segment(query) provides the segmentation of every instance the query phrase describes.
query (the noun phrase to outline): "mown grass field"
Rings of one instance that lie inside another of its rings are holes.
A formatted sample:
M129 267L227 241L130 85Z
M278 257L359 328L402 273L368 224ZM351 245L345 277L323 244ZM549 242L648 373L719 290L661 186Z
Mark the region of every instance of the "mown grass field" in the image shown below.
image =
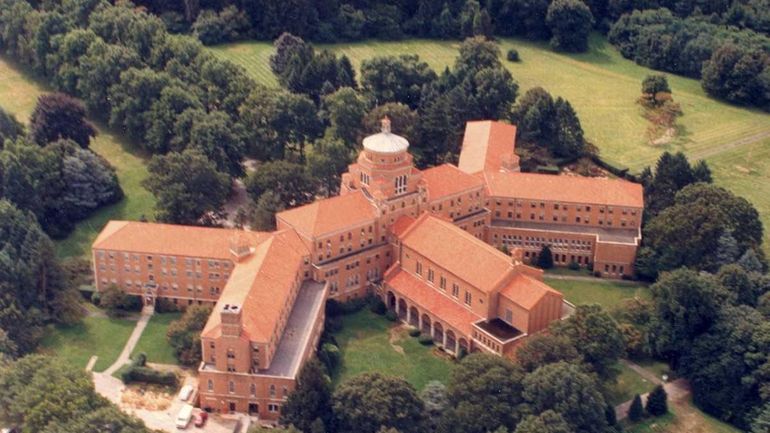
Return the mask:
M653 71L625 59L600 35L592 35L589 52L581 54L562 54L552 52L545 43L510 39L500 40L502 53L513 47L519 51L522 61L518 63L503 61L520 85L520 94L532 87L541 86L553 94L564 97L572 103L579 115L588 139L599 147L603 158L615 164L628 167L635 173L654 163L662 151L684 151L693 159L706 159L711 165L717 183L729 188L753 202L760 212L766 227L770 227L770 114L730 105L706 96L697 80L669 75L669 80L676 101L681 104L684 114L678 121L681 127L679 137L665 145L650 145L646 133L648 123L636 102L640 92L640 81ZM459 42L424 40L407 40L394 42L373 41L319 46L348 56L357 68L364 59L384 55L417 54L439 72L454 63ZM213 53L243 66L256 81L269 86L277 85L269 67L268 59L272 51L271 42L239 42L211 48ZM765 242L766 248L770 252L770 242Z
M146 168L146 156L138 153L125 142L120 135L101 124L97 123L98 135L91 143L91 148L110 162L116 169L120 184L126 197L119 203L99 210L88 218L78 223L75 230L65 239L57 242L58 254L63 257L76 256L89 257L91 244L100 230L110 219L124 219L137 220L143 215L151 219L154 213L154 198L151 193L142 187L141 183L148 175ZM39 96L52 90L42 83L31 78L30 74L0 56L0 107L15 115L20 122L27 123Z
M169 344L166 337L169 324L181 317L182 313L156 313L151 318L146 327L131 356L133 358L138 354L144 352L147 356L147 362L153 363L178 365L179 363L175 355L174 350Z
M421 346L416 339L406 333L404 328L396 329L395 324L365 309L356 313L343 317L343 329L335 335L341 354L341 364L333 374L333 380L335 385L365 372L377 372L387 375L402 377L419 390L432 380L437 380L447 384L453 364L448 358L434 354L434 346Z
M645 285L604 279L586 280L559 279L551 278L546 275L545 280L548 284L562 293L568 301L576 305L596 303L611 311L621 305L624 300L639 297L645 299L651 298L649 290Z
M97 372L101 372L110 366L118 357L133 330L136 325L136 321L121 319L115 319L99 316L88 316L83 319L82 323L72 326L49 326L41 343L40 351L55 356L67 364L76 368L85 369L91 356L96 355L98 358L93 370Z

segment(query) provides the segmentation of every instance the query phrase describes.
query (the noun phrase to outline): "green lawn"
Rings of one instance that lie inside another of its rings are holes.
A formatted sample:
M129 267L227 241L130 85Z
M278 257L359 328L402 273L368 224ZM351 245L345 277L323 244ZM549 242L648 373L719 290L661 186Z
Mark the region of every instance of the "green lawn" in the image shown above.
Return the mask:
M151 218L154 213L154 196L141 186L142 179L147 178L146 157L132 149L118 134L101 124L96 122L98 136L91 142L91 148L110 162L116 169L120 184L124 191L126 197L117 204L101 209L88 218L78 223L74 232L65 239L57 242L57 251L61 257L76 256L89 256L91 244L100 230L110 219L124 219L137 220L143 215ZM33 110L38 97L44 93L52 90L40 82L31 78L29 73L10 62L6 58L0 57L0 107L15 115L19 121L26 123Z
M366 310L343 317L344 328L335 335L341 351L341 365L334 374L334 383L337 384L359 374L367 372L377 372L387 375L403 377L420 391L429 381L436 380L447 383L453 364L451 360L433 354L434 348L420 345L416 338L411 337L402 330L396 331L396 335L391 343L390 334L395 325L382 317Z
M144 352L147 356L147 361L152 363L169 364L178 364L173 348L169 345L166 338L167 328L171 322L180 318L182 313L156 313L151 318L131 356Z
M550 286L563 293L566 299L575 305L597 303L609 310L613 309L621 304L623 300L635 297L648 298L651 296L649 290L645 285L597 278L595 281L583 280L567 280L550 278L545 274L545 280Z
M634 371L620 362L614 367L616 374L614 381L610 380L605 383L608 403L616 405L632 399L637 394L641 395L651 391L654 387L653 383L644 378Z
M89 316L84 318L81 324L70 326L49 326L41 345L41 352L53 355L58 357L71 366L84 369L92 355L99 356L93 370L101 372L110 366L118 357L135 326L137 321L93 316Z
M716 181L752 201L758 209L766 226L770 227L770 114L727 104L706 96L697 80L675 76L668 76L675 100L681 104L684 114L680 119L681 133L673 142L657 146L649 144L645 134L648 124L635 101L639 95L641 80L653 71L625 59L600 35L592 35L589 52L581 54L566 54L551 52L546 43L509 39L501 40L501 52L515 46L523 60L519 63L503 62L520 84L520 94L533 86L542 86L555 95L563 96L572 103L579 115L588 139L600 148L602 156L608 161L628 167L637 172L648 165L652 165L663 150L684 151L693 159L705 158L712 166ZM438 72L453 63L457 55L458 41L406 40L394 42L372 41L320 46L347 55L357 68L363 59L379 55L417 54ZM258 82L267 85L277 85L269 67L268 58L272 51L271 42L237 42L211 48L214 53L244 67ZM765 242L766 247L770 253L770 242Z

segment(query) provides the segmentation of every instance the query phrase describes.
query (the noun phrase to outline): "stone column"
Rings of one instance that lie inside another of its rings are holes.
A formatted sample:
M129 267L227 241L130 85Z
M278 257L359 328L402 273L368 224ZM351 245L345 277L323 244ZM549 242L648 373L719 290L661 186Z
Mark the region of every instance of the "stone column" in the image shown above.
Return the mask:
M442 345L445 350L446 350L447 346L447 329L444 329L442 337L443 337Z
M406 321L408 325L411 325L411 309L408 304L406 307L407 308Z

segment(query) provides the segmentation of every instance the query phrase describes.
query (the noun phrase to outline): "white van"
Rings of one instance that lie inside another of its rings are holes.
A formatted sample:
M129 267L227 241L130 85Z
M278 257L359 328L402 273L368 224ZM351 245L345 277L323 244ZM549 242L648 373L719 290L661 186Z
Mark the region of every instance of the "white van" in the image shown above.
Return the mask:
M181 388L179 395L180 400L183 401L188 401L194 389L191 385L186 385Z
M177 417L176 422L176 429L185 429L191 421L193 409L193 406L189 404L185 404L180 411Z

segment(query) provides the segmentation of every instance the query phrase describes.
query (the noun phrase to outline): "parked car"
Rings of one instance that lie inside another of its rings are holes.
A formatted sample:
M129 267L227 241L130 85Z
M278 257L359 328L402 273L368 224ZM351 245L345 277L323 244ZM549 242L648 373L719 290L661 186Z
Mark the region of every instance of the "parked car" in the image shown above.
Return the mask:
M194 423L195 427L203 427L205 424L208 418L208 413L206 412L200 412L196 417Z
M179 395L180 400L183 401L188 401L188 400L192 394L194 389L191 385L186 385L181 388Z
M176 422L176 429L185 429L189 424L192 418L193 406L188 404L185 404L180 411L177 417Z

